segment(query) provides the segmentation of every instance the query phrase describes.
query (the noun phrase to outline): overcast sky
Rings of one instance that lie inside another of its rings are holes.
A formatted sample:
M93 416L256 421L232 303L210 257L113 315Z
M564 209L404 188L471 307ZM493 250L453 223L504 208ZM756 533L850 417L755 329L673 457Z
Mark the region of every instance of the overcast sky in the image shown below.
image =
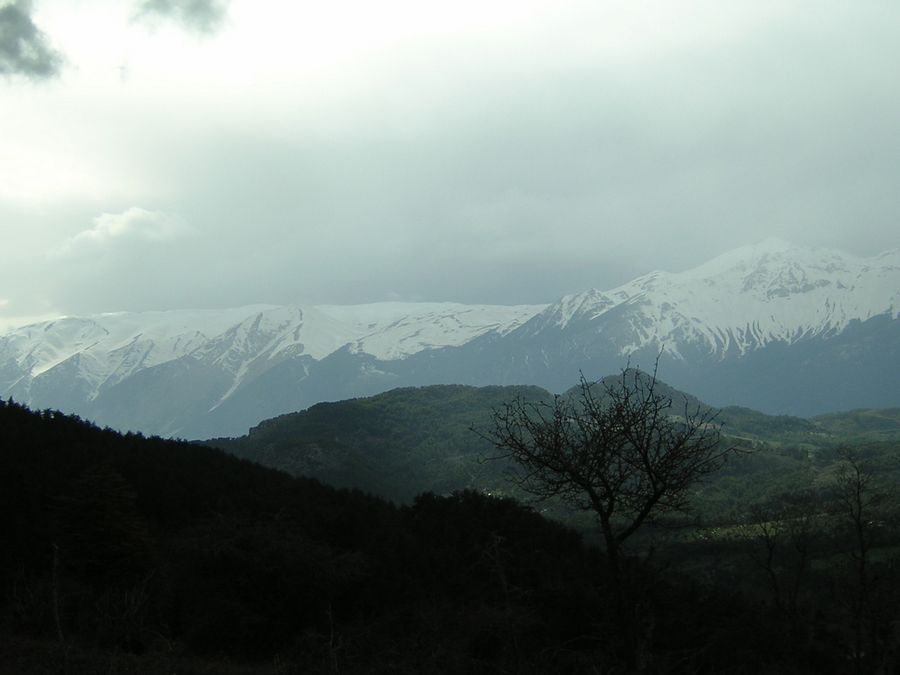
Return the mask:
M868 255L900 246L900 4L896 1L672 0L379 0L0 0L0 324L45 314L293 303L355 303L397 299L515 304L545 302L592 287L607 289L653 269L684 270L726 250L771 236Z

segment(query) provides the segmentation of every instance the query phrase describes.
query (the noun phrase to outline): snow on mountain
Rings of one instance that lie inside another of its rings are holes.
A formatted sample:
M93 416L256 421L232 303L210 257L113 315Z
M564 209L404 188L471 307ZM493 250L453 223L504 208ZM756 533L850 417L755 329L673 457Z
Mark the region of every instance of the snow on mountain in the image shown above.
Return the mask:
M84 318L67 317L14 329L0 336L0 360L14 361L21 377L37 377L80 354L81 375L96 389L123 379L136 371L187 356L206 360L234 376L235 386L257 366L303 354L319 360L343 347L384 360L397 360L423 350L462 345L486 333L505 335L531 321L526 330L534 332L550 326L563 330L574 322L598 323L615 310L617 321L627 320L630 340L618 346L624 355L647 346L677 354L680 342L702 343L710 353L723 354L733 349L741 354L774 341L792 342L805 337L838 333L851 322L890 312L895 319L900 311L900 249L866 259L831 250L798 247L774 238L757 244L729 251L696 268L677 273L655 271L608 291L592 290L563 297L552 305L503 306L392 302L345 306L285 307L258 305L222 310L189 310L103 314ZM14 382L0 382L8 390Z
M366 353L383 360L396 360L424 350L450 346L460 346L486 333L507 334L544 309L545 305L499 306L483 305L467 305L452 303L377 303L370 305L340 306L323 306L318 308L324 313L353 325L361 334L351 345L351 351Z
M608 291L594 289L564 297L551 305L505 306L391 302L348 306L248 306L234 309L105 314L45 321L0 332L0 393L36 407L55 407L124 429L195 437L240 433L262 419L321 401L366 395L397 386L450 382L465 384L531 383L561 391L577 379L579 372L612 373L631 356L645 364L663 350L669 383L718 401L801 415L872 404L897 405L900 401L891 372L900 358L900 249L866 259L831 250L798 247L777 239L726 252L696 268L679 272L654 271Z
M135 313L107 313L84 318L64 317L10 330L0 338L0 360L14 360L25 377L37 377L80 355L85 366L82 370L86 377L98 387L110 378L121 379L141 369L154 366L180 357L199 349L211 337L220 333L250 312L270 310L271 306L260 305L226 310L181 310Z
M8 364L3 372L9 372L14 362L17 377L0 383L5 393L31 381L65 364L75 364L80 378L87 385L92 400L104 386L114 385L138 371L186 357L208 363L230 375L233 384L219 398L223 401L247 379L286 359L303 355L319 361L344 346L384 359L399 359L422 350L459 345L487 332L505 333L518 326L545 306L470 306L448 303L377 303L369 305L305 307L258 305L225 310L188 310L136 313L108 313L85 318L65 317L15 329L0 337L0 361Z
M687 342L703 344L707 350L720 356L733 349L742 354L775 341L791 343L803 338L839 333L853 320L863 321L885 313L896 319L900 310L900 251L888 252L872 258L860 258L836 251L797 247L775 238L730 251L696 268L678 273L655 271L606 292L594 291L564 297L546 309L535 322L564 329L574 321L600 322L615 309L617 322L627 321L631 340L618 346L623 356L648 346L678 356L679 346Z

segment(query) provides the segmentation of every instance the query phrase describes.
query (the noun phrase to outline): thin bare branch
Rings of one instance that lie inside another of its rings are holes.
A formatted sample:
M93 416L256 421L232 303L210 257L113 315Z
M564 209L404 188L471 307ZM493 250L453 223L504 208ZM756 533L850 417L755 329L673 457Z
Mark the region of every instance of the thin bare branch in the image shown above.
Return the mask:
M681 408L676 407L671 396L663 393L656 376L658 361L651 375L626 367L618 378L592 383L582 376L573 396L555 396L553 401L535 404L518 399L493 412L492 428L481 435L493 443L500 457L513 460L520 469L515 479L521 489L539 498L560 497L575 508L591 510L597 515L610 560L618 560L618 549L650 519L663 513L686 509L690 488L698 481L719 468L733 448L722 445L716 412L698 405L693 410L686 400Z

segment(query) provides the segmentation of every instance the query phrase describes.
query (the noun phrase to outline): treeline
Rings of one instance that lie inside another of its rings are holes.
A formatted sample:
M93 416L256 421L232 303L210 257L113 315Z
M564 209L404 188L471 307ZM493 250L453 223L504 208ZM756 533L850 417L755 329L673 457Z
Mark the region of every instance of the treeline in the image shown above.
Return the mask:
M878 516L890 502L872 482L863 485L860 519L821 518L819 507L784 502L785 513L771 510L715 537L682 537L650 558L630 558L626 564L629 622L616 614L603 573L603 557L575 532L514 501L470 491L441 496L425 493L403 508L353 490L336 490L313 480L292 477L196 444L112 432L54 411L33 412L11 401L0 406L0 672L281 673L624 673L622 625L641 626L645 648L640 668L647 673L890 673L899 615L896 528Z
M188 657L251 663L251 672L492 672L515 663L554 670L591 648L586 627L596 620L596 554L584 548L577 534L513 502L467 492L446 498L426 494L404 509L355 491L332 489L315 481L291 477L195 444L114 433L52 411L35 413L11 402L0 405L0 514L0 620L11 664L17 647L26 653L11 672L46 672L48 662L72 672L97 672L108 654L140 654L138 672L171 672L173 658L184 673ZM22 647L24 638L43 640L47 650L34 655ZM76 658L85 649L99 649L102 656Z
M878 673L900 673L900 506L896 479L900 461L897 444L871 443L856 449L840 448L820 451L806 473L774 482L774 487L791 487L779 493L770 485L765 497L718 516L718 526L706 526L668 546L668 556L682 573L695 577L702 576L711 587L729 588L754 602L761 618L775 632L769 649L781 651L780 661L807 668L797 672Z

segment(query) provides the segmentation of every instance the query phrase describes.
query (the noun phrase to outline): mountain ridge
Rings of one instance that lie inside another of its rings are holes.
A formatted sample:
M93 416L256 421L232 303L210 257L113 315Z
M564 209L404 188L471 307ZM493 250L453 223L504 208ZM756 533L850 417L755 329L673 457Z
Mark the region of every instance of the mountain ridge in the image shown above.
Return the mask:
M368 395L399 386L434 384L534 384L561 392L583 371L598 375L617 371L628 362L645 367L659 357L665 378L719 405L746 405L770 412L813 414L852 407L884 407L900 404L900 388L884 380L884 373L900 369L900 248L865 258L836 251L800 247L775 239L728 251L695 268L679 272L654 271L607 291L593 289L565 296L548 305L464 305L457 303L387 303L305 306L253 305L235 309L105 314L52 320L0 332L0 393L35 407L52 407L84 415L116 428L192 437L238 434L262 419L323 401Z

